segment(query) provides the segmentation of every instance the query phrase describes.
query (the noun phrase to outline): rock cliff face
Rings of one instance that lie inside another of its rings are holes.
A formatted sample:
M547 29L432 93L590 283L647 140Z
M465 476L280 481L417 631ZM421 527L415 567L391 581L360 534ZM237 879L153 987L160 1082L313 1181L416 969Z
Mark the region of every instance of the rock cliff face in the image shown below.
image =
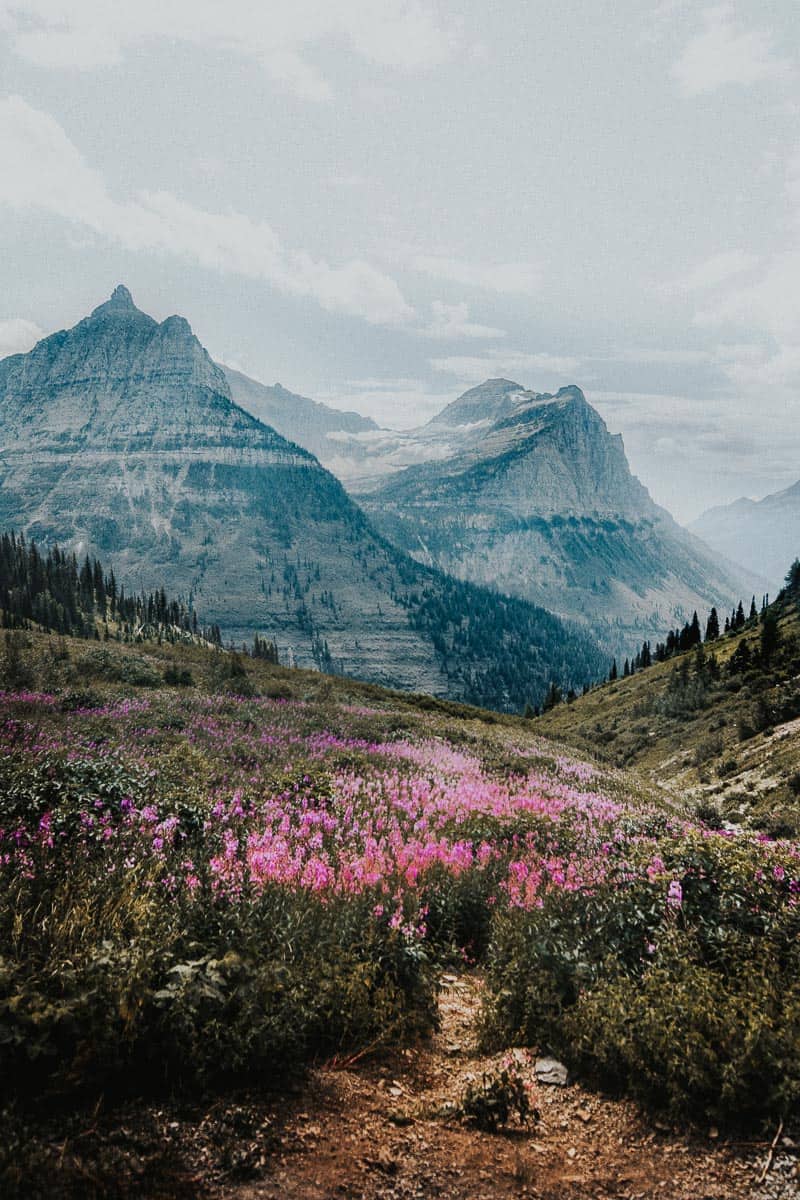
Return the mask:
M362 494L359 501L386 537L419 559L459 576L535 601L563 615L586 622L609 648L627 653L645 638L661 637L669 626L717 603L730 604L743 591L743 580L659 508L629 469L621 437L613 436L577 387L562 388L556 395L530 393L507 380L491 380L456 400L426 427L439 439L449 427L454 452L442 459L405 468Z
M332 669L389 684L511 707L540 698L553 674L569 685L592 677L604 666L596 646L586 636L569 633L551 616L525 604L512 609L500 599L430 571L384 542L338 482L309 452L289 442L233 402L227 380L179 316L158 323L137 309L126 289L119 286L110 299L72 329L45 338L31 352L0 361L0 527L22 531L44 543L53 540L110 562L127 590L163 586L194 601L205 621L219 623L226 637L249 640L255 632L275 638L285 660ZM520 677L519 649L526 656Z
M774 593L779 589L792 562L800 556L800 481L788 488L756 501L744 497L731 504L707 510L690 528L718 552L763 577Z

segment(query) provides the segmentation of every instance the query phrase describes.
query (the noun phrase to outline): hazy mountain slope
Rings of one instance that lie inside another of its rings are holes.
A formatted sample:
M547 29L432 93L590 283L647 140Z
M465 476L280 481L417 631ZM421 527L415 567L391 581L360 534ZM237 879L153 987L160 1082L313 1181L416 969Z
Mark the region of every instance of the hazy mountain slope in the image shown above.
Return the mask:
M628 648L712 603L731 604L748 585L652 501L645 487L630 473L621 437L612 435L577 387L563 388L554 396L528 392L505 381L491 380L447 408L432 425L439 430L461 420L461 449L447 459L410 466L359 498L380 530L401 548L460 577L492 585L588 623L613 647Z
M577 685L604 668L598 649L586 636L568 633L550 614L462 585L426 569L383 542L340 485L308 452L287 441L232 402L226 379L179 316L159 324L137 309L126 289L122 288L76 327L44 339L30 353L0 361L0 527L21 529L43 542L54 541L108 560L126 588L160 587L195 598L205 620L237 640L261 633L276 639L284 658L399 686L515 708L543 693L552 675Z
M337 443L335 435L362 433L379 429L375 422L354 412L340 411L287 390L278 383L272 386L267 386L227 366L220 366L229 387L232 400L286 438L310 451L323 461L336 453Z
M729 505L709 509L689 527L719 552L750 570L763 576L774 590L780 585L788 563L800 554L800 481L786 489L772 494L759 501L742 498Z

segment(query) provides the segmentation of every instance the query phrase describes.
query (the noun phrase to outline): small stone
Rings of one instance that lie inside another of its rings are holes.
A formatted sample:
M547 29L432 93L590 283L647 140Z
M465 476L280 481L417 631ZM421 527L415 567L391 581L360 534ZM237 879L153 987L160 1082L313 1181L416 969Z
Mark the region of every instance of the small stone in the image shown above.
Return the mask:
M535 1074L538 1082L542 1084L561 1087L566 1086L568 1081L568 1070L566 1066L555 1059L550 1057L545 1057L537 1060L535 1066Z

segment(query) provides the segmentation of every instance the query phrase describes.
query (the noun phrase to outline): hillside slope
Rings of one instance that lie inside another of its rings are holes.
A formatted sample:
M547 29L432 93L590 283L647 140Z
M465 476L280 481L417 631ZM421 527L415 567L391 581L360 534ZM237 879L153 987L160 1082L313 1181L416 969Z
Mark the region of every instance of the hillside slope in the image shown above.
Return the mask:
M0 648L0 1064L0 1193L9 1200L159 1197L211 1200L299 1197L559 1197L655 1200L665 1194L770 1200L790 1194L799 1109L797 846L741 833L719 836L694 822L681 797L541 737L536 723L245 658L197 645L90 643L21 634L25 683L8 675L8 648ZM777 1127L788 1140L771 1158L768 1187L755 1186Z
M678 790L701 809L707 820L751 823L774 834L796 836L800 831L800 593L796 587L785 589L768 610L739 630L621 680L601 685L570 704L560 704L534 722L537 730L598 754L620 766L638 767L660 786ZM766 663L761 652L766 628L774 629L774 646Z

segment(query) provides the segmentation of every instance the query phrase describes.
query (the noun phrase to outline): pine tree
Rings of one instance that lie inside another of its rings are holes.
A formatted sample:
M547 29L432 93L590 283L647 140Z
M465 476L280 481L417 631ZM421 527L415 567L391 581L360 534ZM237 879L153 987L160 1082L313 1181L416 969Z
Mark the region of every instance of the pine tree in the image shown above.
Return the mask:
M706 642L713 641L719 637L720 631L718 614L716 608L712 607L707 623L705 637Z

